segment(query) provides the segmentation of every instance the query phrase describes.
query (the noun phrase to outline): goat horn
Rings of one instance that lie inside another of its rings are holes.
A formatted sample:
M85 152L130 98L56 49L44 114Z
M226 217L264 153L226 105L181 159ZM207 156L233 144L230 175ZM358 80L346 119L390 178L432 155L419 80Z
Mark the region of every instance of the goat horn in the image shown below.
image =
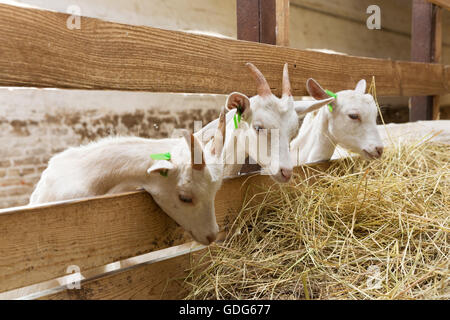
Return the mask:
M288 67L288 63L285 63L283 71L282 88L282 96L292 96L291 90L291 86L289 78Z
M202 170L205 166L205 161L203 155L203 151L198 144L193 134L191 134L191 160L192 168L195 170ZM201 162L200 164L196 164L195 161L195 152L197 148L195 147L197 144L200 149L201 155Z
M267 81L261 72L251 63L247 63L246 65L249 69L254 78L257 83L257 94L261 96L266 96L271 94L271 90L269 85Z

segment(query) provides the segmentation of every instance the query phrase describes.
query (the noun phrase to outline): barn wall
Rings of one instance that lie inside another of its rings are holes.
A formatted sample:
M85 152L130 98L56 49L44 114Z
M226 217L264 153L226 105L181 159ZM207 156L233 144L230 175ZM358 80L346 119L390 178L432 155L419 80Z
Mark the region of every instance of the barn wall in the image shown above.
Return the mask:
M138 93L110 91L83 91L24 89L16 90L0 89L0 208L26 204L35 184L46 166L47 160L56 153L70 146L75 146L109 134L139 135L145 137L163 137L169 135L173 128L191 127L194 119L202 119L205 124L215 117L224 101L224 96ZM408 0L291 0L290 25L291 46L298 48L329 49L353 55L409 60L410 47L410 18L411 6ZM19 1L1 1L19 3L62 12L66 12L69 5L79 5L82 15L123 23L152 26L168 29L190 31L196 30L236 38L236 0L23 0ZM392 107L385 110L387 121L407 121L407 97L381 100ZM369 4L379 4L382 11L382 31L368 30L365 25L366 17L365 10ZM444 12L444 62L450 65L450 12ZM448 98L444 104L450 105ZM450 113L446 111L447 119Z
M230 37L236 38L236 0L17 0L16 3L35 6L41 8L62 12L66 12L69 6L75 5L79 7L83 16L98 18L110 21L135 25L142 25L174 30L181 30L188 31L193 30L206 31L219 34Z
M381 58L389 58L397 60L410 60L411 0L290 0L291 4L291 46L302 49L309 48L329 49L353 55ZM443 18L443 62L450 65L450 12L444 9ZM369 30L366 26L367 17L366 10L369 5L379 5L381 12L381 30Z
M411 37L411 0L290 0L290 46L301 49L329 49L351 55L381 58L389 58L395 60L410 60ZM443 10L443 40L442 63L450 65L450 11ZM378 5L381 10L381 30L369 30L366 25L367 16L366 10L369 5ZM408 119L408 97L398 99L385 99L386 103L395 106L402 113L401 118ZM450 95L446 95L441 99L442 109L442 118L447 118L450 110Z

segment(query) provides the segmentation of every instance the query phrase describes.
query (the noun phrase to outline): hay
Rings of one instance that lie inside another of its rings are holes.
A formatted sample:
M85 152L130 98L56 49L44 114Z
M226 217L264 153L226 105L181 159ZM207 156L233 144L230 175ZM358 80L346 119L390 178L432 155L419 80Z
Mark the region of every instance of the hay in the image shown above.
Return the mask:
M298 176L288 185L274 186L269 190L263 190L257 195L258 201L249 200L241 211L234 225L233 232L223 244L210 247L208 252L193 265L189 277L184 281L190 292L188 299L450 299L450 245L449 241L450 223L450 167L449 162L450 146L427 143L390 146L381 160L369 162L358 158L336 160L326 172L317 174L321 178L307 181Z

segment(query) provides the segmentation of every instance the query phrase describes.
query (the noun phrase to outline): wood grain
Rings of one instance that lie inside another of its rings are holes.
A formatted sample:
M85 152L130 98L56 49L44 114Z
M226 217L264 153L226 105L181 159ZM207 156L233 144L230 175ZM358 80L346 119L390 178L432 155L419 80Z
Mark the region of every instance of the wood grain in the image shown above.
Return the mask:
M284 46L289 47L289 20L290 16L289 14L290 4L289 0L276 0L276 44L280 46Z
M434 13L433 11L434 27L435 25L434 32L434 36L432 40L433 47L432 54L433 62L438 63L442 63L442 48L443 44L442 31L442 8L437 6L433 6ZM437 95L433 97L432 116L432 120L440 120L440 105L441 97Z
M208 261L204 260L204 255L208 249L206 248L190 254L185 254L177 257L147 265L144 264L136 265L129 269L109 275L102 276L100 275L94 279L81 282L81 290L66 289L57 293L42 296L40 299L58 300L63 299L73 300L84 299L183 299L187 294L188 287L182 282L188 275L187 271L193 264L198 263L199 259L203 257L202 263L208 266ZM243 184L242 192L247 196L249 205L262 202L264 195L260 192L271 186L277 188L279 186L266 176L257 175L252 177ZM311 177L317 173L325 170L330 166L331 162L324 162L313 165L295 168L295 172L301 176L307 176ZM233 224L230 220L229 225ZM313 177L311 182L316 178Z
M0 292L8 291L50 280L67 275L66 271L68 266L77 265L83 272L115 262L165 248L185 243L190 239L176 223L163 213L146 192L141 191L125 194L70 201L36 207L0 210ZM215 199L215 207L217 220L221 230L227 232L241 208L244 200L259 191L261 186L267 186L275 183L269 176L255 175L225 180ZM322 163L312 166L316 170L323 171L329 163ZM295 170L303 176L309 172L305 167L300 167Z
M450 10L450 0L428 0L428 2L432 3L442 8L444 8L448 10Z
M66 275L67 266L76 265L83 271L152 251L183 243L190 239L176 223L160 210L148 193L142 191L127 194L86 199L46 205L40 207L0 210L0 292L9 290L45 281ZM219 226L226 227L240 209L242 204L241 187L244 179L227 180L216 196L216 213Z
M67 15L59 13L0 5L0 38L4 40L0 52L0 86L56 87L61 88L137 90L161 92L229 93L236 90L251 96L256 93L255 86L244 66L249 60L261 69L276 94L281 94L281 80L283 63L289 62L294 96L307 95L304 82L310 77L315 77L325 88L336 91L353 87L359 79L364 78L369 81L374 74L377 80L377 91L380 96L417 95L435 95L449 92L450 83L444 77L444 66L326 54L255 43L196 35L145 27L130 26L88 18L81 18L81 30L70 30L66 28Z
M259 0L259 6L260 14L259 12L260 22L260 38L259 42L267 44L275 45L277 41L276 29L277 23L276 18L276 0Z
M259 42L260 38L260 30L259 7L259 0L236 0L237 31L237 38L241 40Z
M442 9L424 0L413 0L411 42L411 60L419 62L438 62L439 64L442 50L442 34L441 30L442 26L441 11ZM410 121L427 120L438 119L440 107L439 104L439 95L424 97L412 97L410 111Z
M186 276L186 271L191 265L192 254L186 254L177 257L147 265L143 264L127 270L95 279L81 282L81 289L67 289L60 292L41 297L40 300L154 300L165 299L169 300L182 299L187 295L187 291L183 281ZM196 254L203 253L208 249L204 249Z

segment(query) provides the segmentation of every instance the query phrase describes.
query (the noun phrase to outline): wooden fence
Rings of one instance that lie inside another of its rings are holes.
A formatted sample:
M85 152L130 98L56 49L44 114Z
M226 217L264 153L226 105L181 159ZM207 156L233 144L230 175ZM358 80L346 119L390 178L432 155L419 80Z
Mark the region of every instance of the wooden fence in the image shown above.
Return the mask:
M65 26L69 15L0 4L0 37L3 41L0 51L0 86L15 86L84 89L111 89L165 92L226 93L237 91L250 95L255 94L255 88L245 68L245 62L253 62L266 76L275 93L281 93L281 71L284 63L289 62L293 95L306 95L305 80L313 76L328 89L336 91L353 86L358 79L376 77L378 94L384 96L435 96L450 92L450 67L439 64L389 60L325 54L254 42L224 39L145 27L132 26L81 17L81 29L70 30ZM141 192L70 201L33 207L25 207L0 210L0 298L88 299L169 298L183 298L182 279L193 258L189 251L204 251L208 248L189 243L182 229L162 212L147 193ZM225 181L216 198L216 211L218 222L222 230L229 228L240 211L245 199L255 194L259 186L274 183L266 176L245 176ZM263 23L259 20L253 20L261 29L254 41L274 41L280 45L288 45L287 28L288 1L274 0L272 7L261 7L260 0L254 0L259 9L275 16ZM66 288L68 266L79 266L83 279L80 290ZM306 175L329 166L325 163L309 167L296 168L297 172ZM264 37L265 30L270 27L284 30L278 34ZM252 13L242 11L242 1L238 0L238 16Z

